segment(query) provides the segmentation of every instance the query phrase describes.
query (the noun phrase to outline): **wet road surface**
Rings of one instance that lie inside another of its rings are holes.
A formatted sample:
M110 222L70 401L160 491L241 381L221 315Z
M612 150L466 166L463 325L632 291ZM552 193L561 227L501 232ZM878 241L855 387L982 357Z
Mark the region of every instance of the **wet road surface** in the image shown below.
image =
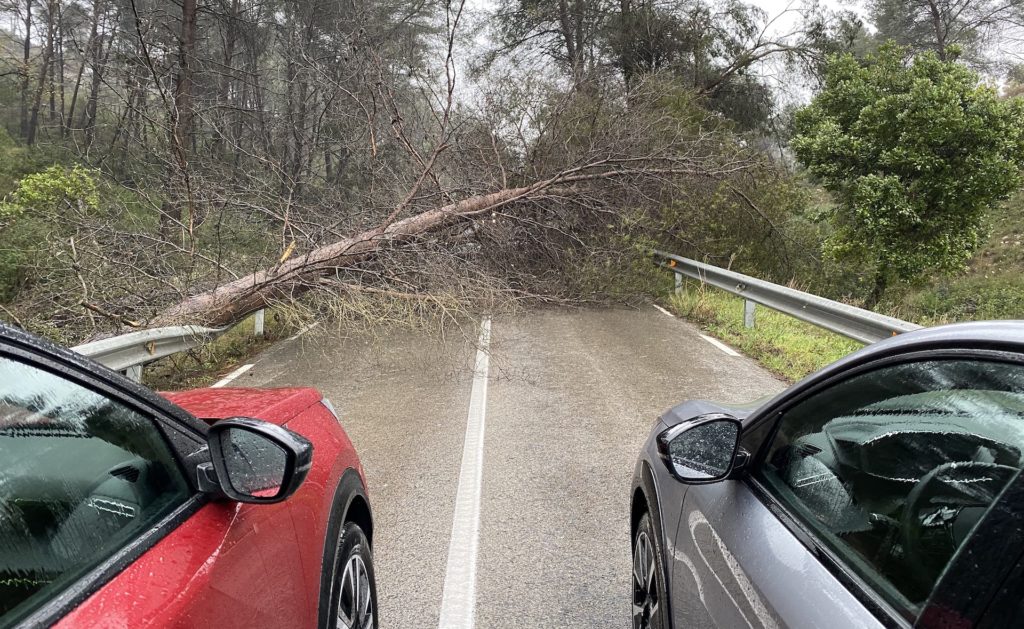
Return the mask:
M476 324L441 337L405 331L375 339L345 338L321 328L267 350L232 386L316 386L334 403L366 469L375 521L375 556L382 629L437 628L442 617L462 628L470 618L476 627L629 627L630 565L628 532L629 490L635 458L657 414L687 397L741 403L782 389L783 384L746 357L729 354L701 337L696 327L648 307L643 309L549 310L491 319L488 339Z

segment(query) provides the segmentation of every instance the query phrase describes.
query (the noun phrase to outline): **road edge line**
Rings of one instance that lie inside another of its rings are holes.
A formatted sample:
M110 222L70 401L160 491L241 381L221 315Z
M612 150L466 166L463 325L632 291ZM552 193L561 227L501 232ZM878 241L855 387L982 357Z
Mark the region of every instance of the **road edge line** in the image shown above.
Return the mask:
M475 602L476 568L480 520L480 501L482 478L483 454L489 363L489 349L491 318L485 318L482 323L475 361L461 464L444 583L438 629L473 629L475 621Z
M739 357L742 355L725 344L714 338L703 334L698 334L701 338L710 343L727 355L735 357ZM651 304L662 313L672 318L678 318L666 309L656 304Z
M715 338L700 333L700 337L720 350L727 355L737 357L741 356L741 354Z
M220 388L225 386L254 367L254 364L245 364L230 373L222 379L213 384L210 388Z

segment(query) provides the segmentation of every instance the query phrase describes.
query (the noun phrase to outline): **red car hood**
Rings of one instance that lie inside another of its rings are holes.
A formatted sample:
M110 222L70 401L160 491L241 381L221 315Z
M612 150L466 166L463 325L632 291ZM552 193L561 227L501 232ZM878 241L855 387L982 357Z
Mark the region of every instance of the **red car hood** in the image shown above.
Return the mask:
M234 417L247 417L264 420L275 424L282 425L307 408L321 400L322 396L315 388L298 388L257 389L239 388L217 388L199 389L177 392L161 392L162 396L200 419L211 423L218 420Z

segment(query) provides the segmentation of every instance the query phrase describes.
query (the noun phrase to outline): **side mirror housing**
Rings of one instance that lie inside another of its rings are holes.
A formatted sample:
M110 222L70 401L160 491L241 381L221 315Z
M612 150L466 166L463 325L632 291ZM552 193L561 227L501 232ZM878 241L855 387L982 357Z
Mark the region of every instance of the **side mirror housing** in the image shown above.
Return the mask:
M273 503L282 501L295 492L305 479L311 467L313 446L308 440L289 430L271 423L247 418L232 418L217 422L210 427L207 439L213 475L208 467L200 466L200 487L216 490L232 500L247 503Z
M689 484L703 484L717 482L729 477L735 467L743 464L745 457L741 457L739 448L741 425L739 420L727 414L715 413L696 417L671 427L659 435L657 439L659 453L669 470L676 479Z

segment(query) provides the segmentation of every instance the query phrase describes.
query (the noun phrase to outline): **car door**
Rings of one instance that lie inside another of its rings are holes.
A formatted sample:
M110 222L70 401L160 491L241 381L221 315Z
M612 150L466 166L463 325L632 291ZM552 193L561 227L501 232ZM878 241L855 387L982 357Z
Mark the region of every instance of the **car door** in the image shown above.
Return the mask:
M181 427L159 421L119 393L54 355L7 343L0 344L0 627L18 623L50 624L115 576L120 566L128 563L199 507L196 493L172 439L198 450L200 441Z
M295 551L296 544L289 504L251 505L212 499L196 487L197 464L207 461L204 425L157 395L70 353L2 328L0 338L0 627L19 625L100 626L238 626L289 627L315 619L315 600L301 590L305 582Z
M743 446L750 454L750 462L736 480L688 488L676 531L672 585L674 624L678 627L852 627L928 625L935 620L943 577L978 569L960 561L958 553L988 518L1001 493L1021 471L1024 448L1024 368L1018 354L978 350L903 354L855 367L781 399L753 417L744 430ZM979 573L977 585L987 592L1000 584Z

